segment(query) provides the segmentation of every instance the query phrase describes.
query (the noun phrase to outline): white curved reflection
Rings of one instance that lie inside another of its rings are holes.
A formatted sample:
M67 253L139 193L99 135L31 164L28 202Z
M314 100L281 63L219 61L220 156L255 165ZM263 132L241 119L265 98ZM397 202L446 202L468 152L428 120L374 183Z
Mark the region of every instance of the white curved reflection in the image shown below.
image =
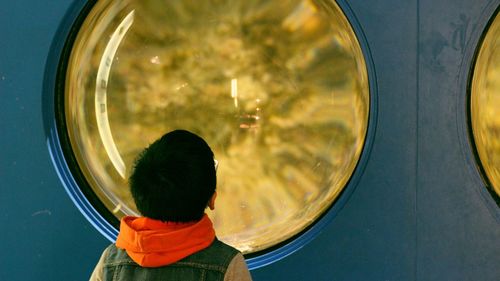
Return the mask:
M107 89L110 71L117 50L121 42L134 20L134 11L131 11L116 28L107 44L98 67L95 91L95 112L99 135L109 158L113 164L118 173L124 178L126 177L126 169L125 164L114 142L109 122L107 106Z

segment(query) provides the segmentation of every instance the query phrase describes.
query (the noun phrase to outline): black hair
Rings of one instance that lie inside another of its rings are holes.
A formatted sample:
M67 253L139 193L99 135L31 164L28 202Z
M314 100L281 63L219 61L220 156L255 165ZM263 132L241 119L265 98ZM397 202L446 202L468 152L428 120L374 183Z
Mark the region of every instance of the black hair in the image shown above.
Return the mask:
M180 222L188 222L197 221L201 219L209 201L215 191L216 183L216 173L214 165L214 155L208 144L202 138L195 134L184 130L175 130L164 135L153 143L140 154L135 162L134 169L129 180L131 192L138 210L143 216L163 221Z

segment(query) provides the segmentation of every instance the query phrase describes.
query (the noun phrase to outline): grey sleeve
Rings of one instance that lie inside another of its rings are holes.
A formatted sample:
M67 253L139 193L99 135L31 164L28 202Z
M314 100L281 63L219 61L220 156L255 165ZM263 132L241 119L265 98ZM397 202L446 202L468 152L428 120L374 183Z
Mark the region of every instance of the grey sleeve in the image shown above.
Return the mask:
M107 249L103 251L103 253L100 258L89 280L90 281L102 281L103 270L103 266L105 258L106 258L108 249Z
M224 281L252 281L252 279L244 258L242 254L238 253L232 260L228 266L224 279Z

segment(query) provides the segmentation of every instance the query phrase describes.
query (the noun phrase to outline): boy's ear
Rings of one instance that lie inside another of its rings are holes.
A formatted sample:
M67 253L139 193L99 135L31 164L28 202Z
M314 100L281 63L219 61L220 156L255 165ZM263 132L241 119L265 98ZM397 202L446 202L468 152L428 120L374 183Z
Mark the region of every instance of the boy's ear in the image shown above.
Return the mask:
M216 190L212 196L209 201L208 206L211 209L209 210L214 210L215 208L215 202L217 195L217 193Z

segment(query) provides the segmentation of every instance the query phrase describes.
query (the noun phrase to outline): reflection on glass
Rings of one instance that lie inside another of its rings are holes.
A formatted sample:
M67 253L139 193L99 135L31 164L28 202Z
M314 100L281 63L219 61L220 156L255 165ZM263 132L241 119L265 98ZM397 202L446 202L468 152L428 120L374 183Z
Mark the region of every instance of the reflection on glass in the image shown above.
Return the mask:
M484 39L479 52L474 70L471 89L471 120L474 138L477 150L485 172L496 194L500 194L500 17L498 13Z
M369 99L367 75L364 59L352 29L336 4L331 1L109 1L98 1L84 22L73 48L69 63L66 82L65 105L68 132L75 156L90 185L107 207L118 217L137 214L127 186L127 180L133 160L142 149L166 132L180 128L195 132L207 140L219 162L217 207L212 216L219 238L247 253L264 249L290 238L312 223L330 206L346 184L358 161L364 142L368 119Z

